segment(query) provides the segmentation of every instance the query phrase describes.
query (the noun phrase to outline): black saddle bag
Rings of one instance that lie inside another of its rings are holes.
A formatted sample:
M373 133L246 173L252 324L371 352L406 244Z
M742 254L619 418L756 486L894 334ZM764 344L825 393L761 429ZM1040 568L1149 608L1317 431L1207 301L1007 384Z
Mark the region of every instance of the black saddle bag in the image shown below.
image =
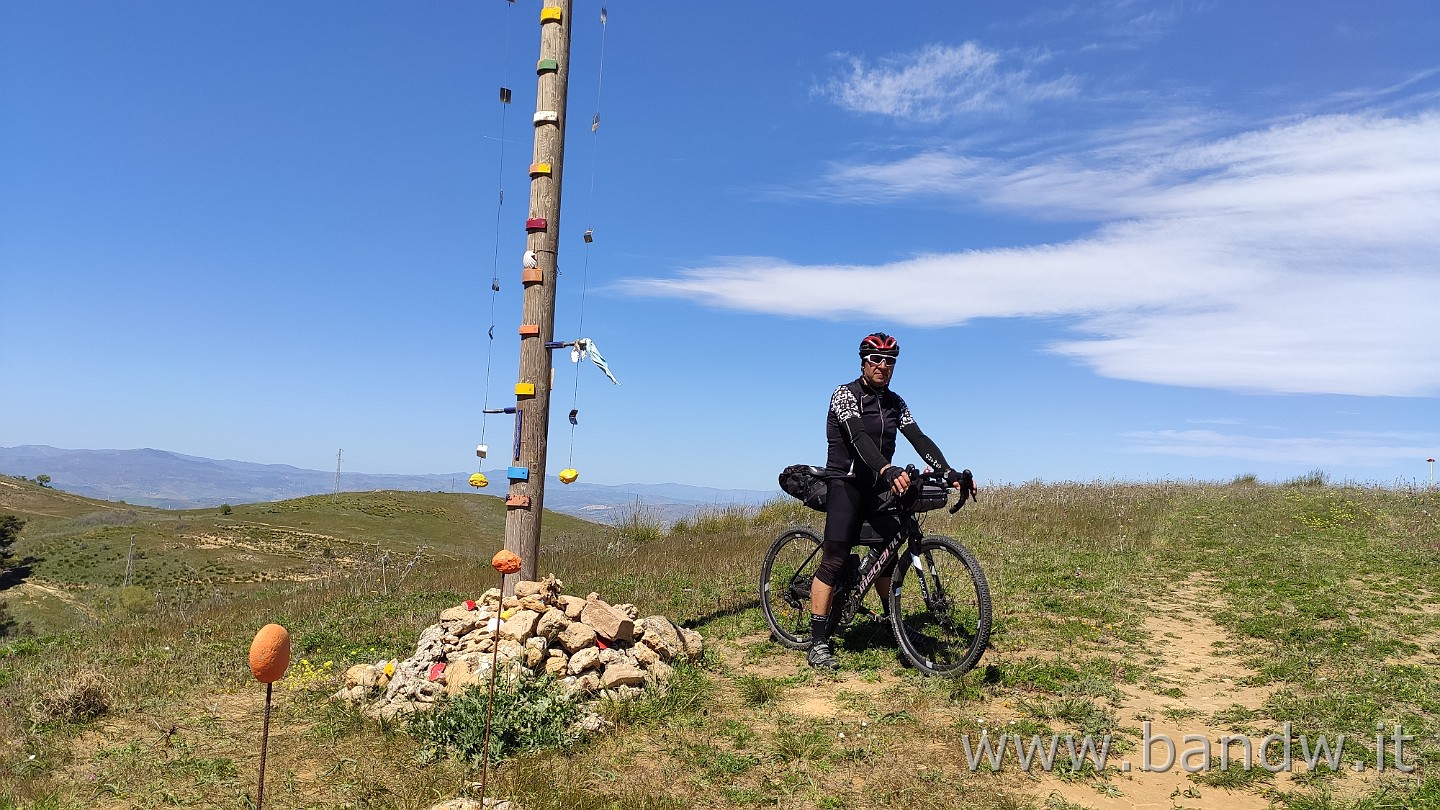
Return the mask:
M807 507L822 512L826 511L826 505L828 486L828 475L823 468L803 464L787 466L779 475L779 486L783 491L799 500Z

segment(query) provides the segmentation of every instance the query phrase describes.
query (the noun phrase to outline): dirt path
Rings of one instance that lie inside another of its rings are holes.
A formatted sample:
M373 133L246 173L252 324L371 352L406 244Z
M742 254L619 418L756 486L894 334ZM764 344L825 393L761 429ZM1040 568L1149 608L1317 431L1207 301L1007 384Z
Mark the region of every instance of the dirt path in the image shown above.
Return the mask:
M35 600L47 596L57 599L87 618L95 618L96 614L92 608L78 600L75 596L67 591L32 580L28 580L14 587L13 592L29 600Z
M1206 606L1214 603L1203 583L1193 580L1173 590L1153 606L1143 626L1147 639L1139 658L1154 674L1141 684L1121 686L1122 697L1114 704L1118 727L1140 738L1130 750L1110 753L1106 777L1067 781L1037 768L1022 775L1011 751L1003 769L1015 776L1014 787L1042 805L1062 799L1068 806L1098 810L1265 810L1273 805L1256 790L1228 789L1195 781L1182 766L1181 755L1201 748L1201 738L1209 741L1212 756L1219 756L1221 738L1246 735L1257 750L1272 723L1261 711L1275 687L1247 685L1255 672L1243 663L1244 642L1230 635L1207 615ZM786 689L776 708L785 713L820 720L848 720L857 715L855 696L879 698L881 693L902 683L902 678L889 671L862 673L842 671L833 682L801 683ZM767 678L786 678L805 672L803 652L745 658L745 650L765 639L763 635L738 639L721 653L737 672ZM954 719L988 719L992 729L1019 718L1013 700L1003 697L955 705L943 713ZM961 751L946 751L942 757L946 770L965 767ZM1290 774L1283 773L1259 783L1287 790L1292 788ZM1208 758L1194 753L1183 762L1196 771ZM1069 765L1069 757L1062 742L1057 760ZM1232 759L1239 761L1242 749L1238 743L1231 748ZM1142 750L1146 729L1151 741L1147 758Z
M1142 744L1123 755L1122 771L1104 784L1065 781L1043 774L1033 790L1043 798L1055 794L1072 803L1097 810L1168 810L1179 807L1201 810L1263 810L1272 804L1256 793L1197 784L1181 766L1179 755L1202 746L1194 736L1186 743L1187 734L1209 739L1213 754L1218 755L1220 738L1243 733L1224 717L1249 717L1251 726L1265 727L1266 719L1256 714L1274 688L1247 686L1243 682L1254 673L1239 659L1240 643L1206 615L1203 607L1211 602L1200 584L1192 581L1168 594L1144 621L1149 659L1155 663L1155 682L1122 688L1125 696L1117 711L1118 727L1142 730ZM1147 758L1153 770L1144 770L1143 734L1147 724L1151 741ZM1171 756L1167 742L1175 745L1174 764L1165 771L1159 770ZM1197 754L1186 761L1194 769L1206 760ZM1289 781L1282 773L1275 785L1284 785ZM1265 732L1252 733L1255 744Z
M1108 810L1262 810L1274 805L1260 793L1267 788L1288 791L1297 789L1294 777L1303 775L1305 763L1292 761L1292 769L1255 782L1254 789L1216 787L1191 778L1182 765L1195 770L1204 762L1202 739L1209 742L1211 757L1220 757L1222 737L1247 737L1252 745L1254 773L1263 774L1259 754L1264 737L1275 730L1275 723L1262 709L1276 687L1247 684L1255 673L1241 658L1255 652L1208 617L1207 606L1216 603L1206 584L1193 578L1152 604L1152 612L1145 620L1147 663L1154 667L1155 680L1123 688L1124 698L1117 710L1119 728L1139 729L1143 736L1137 748L1121 756L1130 762L1130 771L1116 774L1106 783L1068 783L1047 775L1036 782L1034 793L1044 798L1058 796L1078 807ZM1360 793L1372 787L1377 777L1374 772L1347 773L1343 793ZM1151 742L1149 753L1150 770L1145 770L1142 750L1147 721ZM1231 761L1238 763L1244 752L1238 742L1230 748ZM1167 770L1161 767L1171 755L1167 741L1174 744L1174 762ZM1279 746L1270 748L1270 764L1279 764ZM1213 768L1206 775L1221 773Z

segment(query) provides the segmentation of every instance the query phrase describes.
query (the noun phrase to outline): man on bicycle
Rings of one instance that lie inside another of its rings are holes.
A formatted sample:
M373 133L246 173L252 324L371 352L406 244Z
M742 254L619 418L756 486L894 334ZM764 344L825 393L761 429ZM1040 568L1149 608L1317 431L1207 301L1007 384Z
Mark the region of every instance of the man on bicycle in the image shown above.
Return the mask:
M898 341L883 332L869 334L860 342L861 377L835 388L829 407L827 429L829 481L822 558L811 587L811 632L813 639L807 658L811 667L832 668L839 666L830 641L829 613L834 586L842 575L851 546L858 542L862 523L869 518L876 531L889 538L900 526L894 517L873 514L887 490L898 496L905 493L911 482L906 470L891 464L898 430L931 468L941 472L947 485L961 487L961 474L950 467L933 441L921 431L902 398L888 387L899 355ZM892 560L875 583L885 611L896 560Z

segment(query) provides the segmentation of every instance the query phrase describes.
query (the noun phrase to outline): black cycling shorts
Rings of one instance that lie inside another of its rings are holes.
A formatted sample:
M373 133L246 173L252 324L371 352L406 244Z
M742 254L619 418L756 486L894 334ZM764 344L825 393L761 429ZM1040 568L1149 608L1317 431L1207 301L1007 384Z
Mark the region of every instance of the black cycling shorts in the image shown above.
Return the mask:
M833 587L840 579L851 547L859 541L861 526L868 519L873 527L882 537L891 538L899 531L900 521L895 515L874 515L885 492L883 483L870 484L847 478L831 478L828 486L825 527L823 536L822 559L815 576L822 584ZM892 576L898 558L890 561L881 573L882 578Z

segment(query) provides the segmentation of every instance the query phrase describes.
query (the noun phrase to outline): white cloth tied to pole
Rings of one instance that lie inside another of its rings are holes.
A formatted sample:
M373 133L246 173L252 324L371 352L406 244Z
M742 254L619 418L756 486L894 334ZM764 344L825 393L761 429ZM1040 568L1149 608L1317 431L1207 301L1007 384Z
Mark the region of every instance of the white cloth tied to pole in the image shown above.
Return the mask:
M578 363L588 357L607 377L614 384L619 385L618 381L610 369L605 359L601 354L593 341L587 338L581 338L574 343L571 353L572 362Z

